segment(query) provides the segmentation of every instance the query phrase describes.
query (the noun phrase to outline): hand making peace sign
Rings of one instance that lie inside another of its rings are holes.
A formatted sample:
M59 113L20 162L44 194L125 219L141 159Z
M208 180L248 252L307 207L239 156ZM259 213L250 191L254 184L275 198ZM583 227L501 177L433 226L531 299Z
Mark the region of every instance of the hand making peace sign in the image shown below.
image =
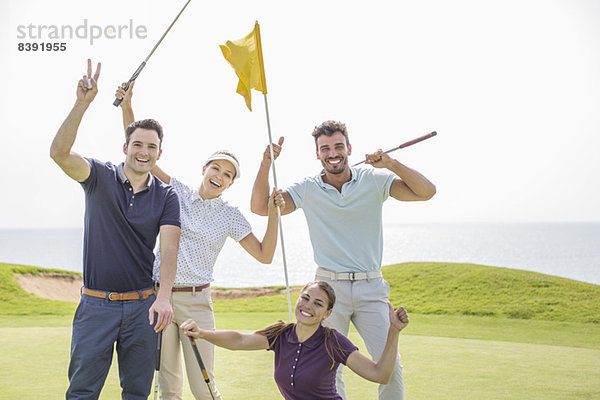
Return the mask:
M98 91L97 82L99 78L101 67L101 63L98 63L96 70L92 78L92 63L91 59L87 59L87 74L78 82L77 91L77 100L90 104L95 97Z

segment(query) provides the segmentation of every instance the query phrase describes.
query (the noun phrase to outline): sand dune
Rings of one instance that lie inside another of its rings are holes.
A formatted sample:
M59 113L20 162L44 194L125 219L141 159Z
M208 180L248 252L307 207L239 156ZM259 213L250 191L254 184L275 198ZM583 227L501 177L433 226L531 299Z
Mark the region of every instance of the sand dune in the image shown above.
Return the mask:
M17 281L25 291L36 295L43 298L74 302L79 302L81 289L83 285L81 276L72 274L46 273L40 274L16 274ZM224 299L247 298L285 294L285 289L280 290L267 288L220 289L213 287L211 291L213 299ZM299 289L291 289L292 292L299 292Z

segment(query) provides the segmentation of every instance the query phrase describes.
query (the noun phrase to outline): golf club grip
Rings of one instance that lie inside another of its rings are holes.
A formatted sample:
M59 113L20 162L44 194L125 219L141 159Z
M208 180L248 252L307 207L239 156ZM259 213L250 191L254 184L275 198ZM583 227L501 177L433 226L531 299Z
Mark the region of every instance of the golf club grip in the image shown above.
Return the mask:
M156 353L155 364L155 370L158 371L160 370L161 356L162 336L162 332L161 330L158 334L157 343Z
M200 367L203 376L206 383L209 383L209 378L205 367L198 349L197 348L196 344L194 339L190 337L190 339L194 353Z
M135 81L145 66L147 61L143 61L134 73L126 84L124 88L126 92L129 88L132 82ZM114 106L118 106L122 103L122 99L115 99L113 103Z
M430 138L437 135L437 131L434 131L430 133L402 144L398 147L400 149L413 145L422 141Z

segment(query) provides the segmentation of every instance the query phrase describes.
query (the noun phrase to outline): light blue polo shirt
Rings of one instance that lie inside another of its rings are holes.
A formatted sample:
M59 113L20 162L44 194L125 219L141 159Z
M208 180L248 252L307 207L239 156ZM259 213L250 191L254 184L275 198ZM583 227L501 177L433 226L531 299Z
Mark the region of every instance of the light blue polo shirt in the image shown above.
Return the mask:
M296 209L302 208L305 215L314 252L314 259L318 266L334 272L356 272L379 271L381 267L383 248L382 217L382 204L389 196L392 183L397 178L394 174L371 168L351 168L352 179L343 185L341 193L334 187L323 182L321 175L310 177L289 187L287 191L291 197Z

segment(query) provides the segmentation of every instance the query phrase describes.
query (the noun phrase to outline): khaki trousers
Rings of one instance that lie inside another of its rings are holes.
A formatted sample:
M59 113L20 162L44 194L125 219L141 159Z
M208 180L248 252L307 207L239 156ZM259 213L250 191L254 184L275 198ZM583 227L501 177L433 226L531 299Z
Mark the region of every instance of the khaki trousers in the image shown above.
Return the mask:
M161 362L158 381L160 389L160 398L166 400L183 400L183 371L182 352L189 385L195 399L202 399L211 400L210 394L194 354L189 338L183 334L179 327L187 319L194 319L202 329L215 330L213 307L209 287L199 292L172 292L173 321L163 333L162 340ZM196 343L211 382L211 387L216 399L222 399L214 382L214 345L202 339L197 339Z
M387 303L390 293L389 283L382 278L378 278L353 281L334 281L317 275L316 279L328 282L335 289L336 301L332 313L323 323L334 328L347 337L351 321L364 341L368 352L374 361L378 361L385 347L389 325L389 311ZM394 370L389 383L384 385L379 385L378 394L379 400L404 400L404 387L400 357L398 353ZM345 387L342 377L343 365L339 365L336 380L337 391L343 399L346 399Z

